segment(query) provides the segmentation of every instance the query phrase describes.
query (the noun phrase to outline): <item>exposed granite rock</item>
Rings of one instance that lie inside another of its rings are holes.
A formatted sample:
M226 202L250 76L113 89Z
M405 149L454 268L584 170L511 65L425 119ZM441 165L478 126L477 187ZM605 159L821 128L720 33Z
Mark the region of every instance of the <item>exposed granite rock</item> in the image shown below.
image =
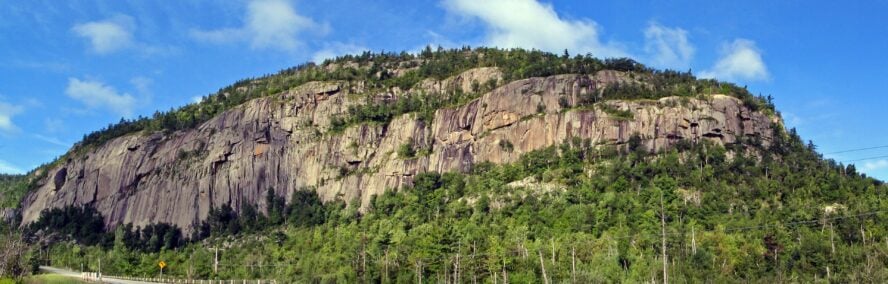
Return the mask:
M12 223L16 220L19 213L20 213L20 209L16 208L0 208L0 222L5 223Z
M520 80L501 86L462 106L438 110L430 123L418 119L412 114L402 115L387 125L357 125L337 134L322 134L329 128L331 116L343 113L361 100L349 99L349 94L363 92L360 82L311 82L275 96L256 99L223 113L194 129L165 135L161 133L129 135L112 140L86 154L60 164L48 172L47 181L26 197L23 206L23 223L35 221L42 209L92 203L105 217L111 227L127 222L139 226L159 222L173 223L189 231L208 215L209 209L228 203L238 211L245 204L256 204L265 209L265 191L270 188L287 198L300 187L314 187L323 200L343 199L367 205L372 195L409 183L415 174L425 171L466 171L479 162L503 163L516 160L522 153L561 143L574 137L588 138L595 144L622 144L634 133L640 134L649 150L660 151L682 139L694 140L707 139L721 143L735 143L740 136L757 136L765 143L770 142L773 122L767 115L747 110L739 99L714 94L705 99L667 98L654 101L606 101L612 108L632 111L633 118L614 117L599 108L571 108L582 94L599 94L606 85L627 80L623 73L604 70L594 76L564 75ZM419 86L427 91L444 93L455 88L470 92L474 82L500 81L501 75L495 67L471 70L443 81L424 80ZM430 149L430 154L407 160L397 157L397 147L411 140L417 149ZM498 145L504 139L515 145L508 151ZM385 95L397 99L399 92L395 91Z

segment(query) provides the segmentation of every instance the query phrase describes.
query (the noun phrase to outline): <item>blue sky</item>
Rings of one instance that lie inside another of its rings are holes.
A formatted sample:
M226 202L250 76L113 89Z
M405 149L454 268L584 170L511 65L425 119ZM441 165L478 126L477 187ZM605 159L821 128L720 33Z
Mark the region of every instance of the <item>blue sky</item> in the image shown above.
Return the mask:
M574 1L498 0L384 1L332 0L164 1L24 1L0 0L0 93L0 172L25 172L60 155L85 134L119 120L184 105L240 79L268 74L305 62L362 50L415 51L428 44L455 48L462 45L536 48L555 52L590 53L599 56L628 56L654 67L693 71L697 76L714 77L748 86L751 92L772 95L788 126L797 128L802 137L813 141L823 153L888 145L888 55L888 22L881 20L888 9L888 1L618 1L606 2ZM884 180L888 179L888 157L855 161L858 169ZM888 147L825 155L841 162L888 155Z

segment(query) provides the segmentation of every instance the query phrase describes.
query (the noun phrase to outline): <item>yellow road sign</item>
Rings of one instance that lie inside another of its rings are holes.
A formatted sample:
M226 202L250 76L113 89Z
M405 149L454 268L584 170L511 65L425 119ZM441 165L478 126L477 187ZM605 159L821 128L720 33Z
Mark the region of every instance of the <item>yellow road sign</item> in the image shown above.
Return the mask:
M164 261L160 261L158 264L158 266L162 269L166 267L167 265Z

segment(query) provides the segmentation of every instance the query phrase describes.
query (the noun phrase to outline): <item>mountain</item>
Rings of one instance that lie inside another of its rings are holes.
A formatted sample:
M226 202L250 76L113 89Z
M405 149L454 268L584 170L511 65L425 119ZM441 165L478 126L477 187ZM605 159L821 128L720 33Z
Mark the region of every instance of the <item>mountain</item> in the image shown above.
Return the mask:
M149 272L132 255L163 258L180 266L169 271L173 275L272 277L318 282L411 281L434 276L439 282L501 279L516 282L539 282L540 277L586 282L643 281L659 279L661 255L671 255L670 272L687 281L736 281L740 279L805 281L828 277L850 281L887 279L888 248L877 243L885 236L885 184L819 155L815 146L785 127L770 98L755 96L734 84L696 78L688 72L655 70L628 59L599 60L590 56L556 55L537 51L463 48L407 54L365 53L292 68L273 75L240 81L197 103L148 118L125 120L89 135L61 158L14 180L19 187L21 225L27 236L56 246L55 262L74 263L80 259L61 252L80 246L98 247L89 255L107 257L117 273L134 274ZM234 268L229 272L209 272L207 254L193 250L208 244L225 245L232 260L254 263L288 263L288 269L266 272Z
M138 132L123 135L67 157L45 170L47 176L23 202L23 223L35 221L44 209L91 204L100 211L109 227L130 223L139 226L155 223L170 223L190 231L207 217L210 210L226 204L238 211L247 203L265 210L264 197L268 188L287 199L299 188L312 188L325 201L340 199L367 207L372 196L410 184L416 174L424 172L468 172L479 162L509 163L526 153L576 139L587 139L595 145L611 146L625 144L633 133L639 135L643 145L653 152L663 151L683 139L689 141L710 140L720 144L732 144L746 138L757 138L767 145L780 118L750 109L738 98L716 92L702 96L654 96L641 100L629 100L608 94L604 90L656 83L659 75L605 69L584 74L563 74L506 80L498 67L464 68L443 79L425 76L403 89L362 79L313 81L302 84L282 87L281 91L232 107L191 128L172 131ZM298 77L307 72L376 72L368 76L399 78L420 73L422 59L396 59L381 64L370 58L366 63L358 60L307 68L289 76ZM408 110L429 100L448 101L421 114ZM220 95L219 99L253 91L255 80ZM379 121L377 108L395 108L394 112ZM292 77L277 75L258 80L285 82ZM402 145L418 152L406 157L397 152ZM466 51L464 56L484 56L482 51ZM348 125L334 125L344 119Z

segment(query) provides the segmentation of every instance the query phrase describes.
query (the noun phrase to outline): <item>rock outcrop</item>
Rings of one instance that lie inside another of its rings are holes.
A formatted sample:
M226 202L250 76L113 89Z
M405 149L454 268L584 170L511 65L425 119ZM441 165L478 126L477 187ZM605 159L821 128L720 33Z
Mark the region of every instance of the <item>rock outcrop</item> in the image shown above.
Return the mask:
M347 112L348 106L362 103L348 95L365 91L356 82L312 82L277 95L253 100L225 112L194 129L167 134L159 133L134 134L114 139L79 156L63 161L49 171L40 187L27 196L23 205L23 223L33 222L44 208L91 204L102 212L111 227L128 222L138 226L160 222L172 223L188 231L206 217L210 209L227 203L237 210L245 204L255 204L265 209L265 193L269 188L288 199L297 188L314 188L324 200L340 199L367 205L372 195L410 183L415 174L425 171L468 171L478 162L503 163L513 161L526 152L557 144L575 137L589 139L596 144L623 144L635 133L642 137L647 149L660 152L683 139L694 141L707 139L720 143L733 143L743 136L753 136L768 144L774 122L768 115L746 109L739 99L715 94L701 99L673 98L645 101L605 100L606 107L573 108L583 96L598 96L607 85L624 80L623 74L613 71L602 71L595 75L565 75L519 80L498 87L465 105L437 110L432 121L424 121L411 114L402 115L386 125L366 124L353 126L340 133L329 133L330 117ZM494 68L468 71L447 80L421 82L418 86L432 92L444 93L455 88L468 92L478 84L500 80L499 71ZM405 142L427 154L409 159L398 157L396 151ZM396 90L379 96L396 100L400 93ZM614 109L632 113L631 117L612 115ZM502 147L500 141L508 141L513 147Z
M12 223L16 220L20 210L17 208L0 208L0 222L7 223Z

